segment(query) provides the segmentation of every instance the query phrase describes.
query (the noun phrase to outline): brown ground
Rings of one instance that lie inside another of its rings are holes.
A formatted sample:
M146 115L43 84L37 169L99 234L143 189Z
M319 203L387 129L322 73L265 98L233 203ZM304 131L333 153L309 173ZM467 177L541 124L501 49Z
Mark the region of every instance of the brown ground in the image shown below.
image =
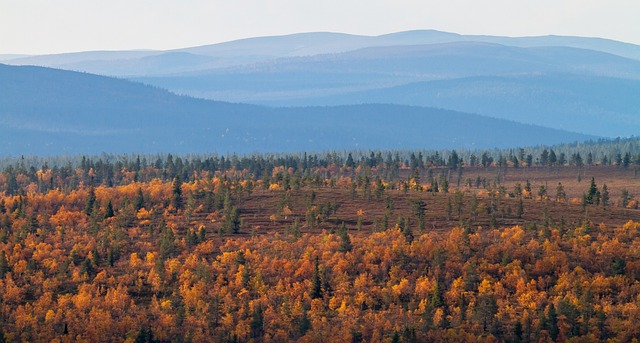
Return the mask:
M349 189L337 188L303 188L297 192L289 191L289 204L292 214L285 217L279 210L286 191L275 191L257 190L241 204L242 235L255 234L277 231L287 232L297 217L302 232L319 232L324 229L331 230L339 227L343 222L354 235L357 231L358 210L363 210L361 232L366 233L381 229L385 211L388 215L388 225L393 228L399 216L410 218L410 226L414 232L419 232L417 219L412 212L412 201L420 199L426 203L425 230L446 230L459 224L488 227L501 227L518 225L529 226L534 222L539 227L547 226L573 228L581 226L588 218L593 225L605 224L610 227L621 225L630 220L640 221L640 210L619 207L621 191L626 188L632 195L640 195L640 177L634 168L625 169L612 166L590 166L579 169L575 167L549 168L508 168L505 172L496 168L465 168L462 174L460 188L457 187L458 172L450 172L450 187L449 194L412 191L386 190L381 198L376 198L372 191L371 199L366 199L360 189L354 199ZM506 195L497 199L493 217L486 209L491 203L488 189L475 187L475 181L478 176L487 180L490 187L497 190L497 178L509 194L518 182L524 187L527 179L531 182L532 199L523 199L524 214L519 218L517 211L519 199ZM585 212L582 205L582 196L589 188L591 177L595 178L599 190L606 183L610 193L610 205L605 209L600 205L588 205ZM309 228L306 221L309 198L313 191L317 195L314 204L319 207L328 203L337 203L339 207L336 213L320 219L315 227ZM207 218L208 212L194 215L190 225L196 227L203 224L210 233L218 232L222 220L211 221L211 217ZM560 181L563 185L567 194L567 202L555 202L556 188ZM457 214L454 193L458 188L464 192L461 216ZM472 194L477 196L479 206L477 215L471 215ZM549 199L541 199L536 196L541 185L546 185ZM449 172L444 169L434 170L434 175ZM400 177L407 178L410 171L403 171ZM467 179L472 181L472 188L464 184ZM393 210L387 210L387 203L393 203ZM447 202L451 202L451 211L447 211ZM426 172L422 179L427 180Z

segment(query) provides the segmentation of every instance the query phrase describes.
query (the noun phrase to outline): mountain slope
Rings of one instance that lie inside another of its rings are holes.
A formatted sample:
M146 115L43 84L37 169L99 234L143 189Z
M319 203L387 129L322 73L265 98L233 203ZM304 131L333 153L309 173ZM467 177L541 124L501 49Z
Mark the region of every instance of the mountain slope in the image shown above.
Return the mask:
M123 80L87 74L37 67L19 67L0 65L0 148L1 155L119 152L205 152L209 151L246 153L256 151L312 151L352 149L471 148L486 148L558 143L593 138L588 136L463 113L436 109L393 105L359 105L332 107L273 108L202 100L178 96L163 90Z
M411 83L393 87L325 96L302 98L296 101L287 101L289 105L305 106L322 104L327 105L334 105L369 103L383 103L444 108L458 111L469 112L527 123L613 137L636 135L640 130L640 81L616 78L559 74L544 74L542 75L497 77L498 76L484 76ZM283 105L282 101L272 99L260 103L272 105Z
M493 44L465 42L429 45L369 48L338 54L283 59L244 66L171 76L136 78L140 81L169 89L177 93L218 100L276 106L296 106L371 103L387 103L437 107L559 128L573 130L594 135L621 136L633 135L640 131L640 62L609 54L589 50L561 47L518 48Z
M415 82L478 76L513 76L555 73L618 77L640 80L640 62L594 51L571 48L517 48L485 43L452 43L446 44L373 48L368 48L340 54L323 55L282 59L242 66L161 77L140 77L135 79L180 93L221 100L244 102L258 102L271 99L275 93L279 104L288 105L280 99L286 99L288 91L292 100L307 96L320 96L323 92L342 93L362 90L383 88ZM304 90L311 94L304 94Z

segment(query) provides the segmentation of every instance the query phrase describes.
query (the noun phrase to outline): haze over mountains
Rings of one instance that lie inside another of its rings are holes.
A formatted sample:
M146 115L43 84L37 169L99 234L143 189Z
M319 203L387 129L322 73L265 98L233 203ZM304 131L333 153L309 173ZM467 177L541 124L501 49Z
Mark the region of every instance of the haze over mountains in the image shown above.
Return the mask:
M330 33L311 33L247 39L205 46L165 51L102 51L26 57L0 56L2 63L14 65L36 65L125 78L190 96L182 97L141 84L90 75L41 68L2 66L0 72L2 87L0 114L6 153L38 153L102 151L107 148L122 151L280 151L367 148L487 148L574 141L596 136L610 137L636 135L640 130L640 46L597 38L549 36L520 38L460 35L435 31L411 31L373 37ZM25 135L34 139L27 147L16 141ZM163 139L171 128L180 139ZM546 128L518 124L538 124ZM38 142L46 136L48 143Z
M162 51L145 50L133 51L96 51L34 56L0 56L2 62L17 65L35 65L117 76L138 76L170 74L178 72L214 69L284 58L342 53L370 47L384 47L438 44L460 42L482 42L517 47L540 47L557 46L579 48L608 53L631 59L640 60L640 46L606 39L562 36L513 37L462 35L432 30L415 30L376 36L365 36L322 32L302 33L280 36L256 37L209 45ZM152 67L144 62L157 62Z
M439 109L393 105L356 105L331 107L277 108L205 100L176 95L164 90L125 80L40 67L0 65L0 151L2 155L21 153L47 155L64 153L135 152L163 152L198 153L215 151L225 153L320 151L351 149L489 148L582 140L594 137L557 130Z

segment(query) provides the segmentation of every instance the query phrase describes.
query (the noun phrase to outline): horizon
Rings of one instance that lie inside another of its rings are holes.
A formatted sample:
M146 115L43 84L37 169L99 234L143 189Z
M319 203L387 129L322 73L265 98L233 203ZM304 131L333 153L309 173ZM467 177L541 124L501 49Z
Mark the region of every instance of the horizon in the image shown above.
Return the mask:
M560 3L549 0L512 3L507 0L495 0L490 4L461 0L444 3L432 1L408 1L400 5L382 0L375 0L365 7L354 1L327 3L304 2L289 0L278 0L263 4L247 3L201 2L180 4L151 2L147 0L132 3L120 0L105 3L97 0L65 0L53 3L41 0L28 0L3 4L0 18L0 54L40 55L92 51L148 50L168 50L221 43L250 38L314 32L329 32L372 36L414 30L434 30L465 35L481 35L515 37L545 36L550 35L600 38L640 45L640 32L627 29L634 26L640 11L640 3L629 0L614 0L603 6L601 2L572 0Z
M151 52L161 52L170 51L229 43L246 40L275 37L283 37L308 34L316 34L320 33L368 37L376 37L407 32L416 32L427 31L444 33L470 37L496 37L519 38L554 37L564 37L594 39L601 39L640 46L639 44L604 37L592 36L562 35L558 34L530 35L523 35L519 36L513 35L496 35L477 33L469 34L449 31L445 31L437 29L407 29L409 30L395 31L378 34L357 34L345 32L331 31L310 31L268 35L252 36L197 45L171 47L164 49L143 48L125 49L106 49L84 50L66 51L62 52L44 53L40 54L38 53L32 54L9 52L0 52L0 55L13 55L26 57L35 56L60 55L93 52L109 52L128 51Z

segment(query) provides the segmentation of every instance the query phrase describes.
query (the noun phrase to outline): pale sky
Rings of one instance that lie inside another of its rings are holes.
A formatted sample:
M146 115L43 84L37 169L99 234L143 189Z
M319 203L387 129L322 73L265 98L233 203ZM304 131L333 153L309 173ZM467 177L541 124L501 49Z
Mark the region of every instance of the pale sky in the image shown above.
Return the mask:
M416 29L433 29L464 34L478 34L512 36L525 36L555 34L609 38L640 45L640 0L367 0L223 0L0 0L0 54L39 54L94 50L155 49L161 50L202 45L250 37L320 31L373 35Z

